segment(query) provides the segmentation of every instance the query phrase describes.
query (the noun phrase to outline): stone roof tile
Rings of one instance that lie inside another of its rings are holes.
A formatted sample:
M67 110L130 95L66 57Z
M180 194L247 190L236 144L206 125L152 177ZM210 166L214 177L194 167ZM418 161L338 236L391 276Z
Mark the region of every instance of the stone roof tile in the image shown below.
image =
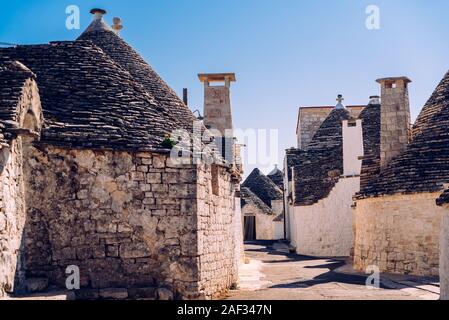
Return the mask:
M311 205L328 196L343 172L343 152L342 121L351 119L349 111L345 109L334 109L320 127L310 143L306 152L300 153L296 159L296 165L294 169L294 178L295 188L294 203L299 206L306 205Z
M284 176L283 172L276 167L276 169L271 172L266 176L271 180L282 190L284 187Z
M179 127L178 123L164 116L155 100L140 83L136 82L133 76L114 61L102 50L89 41L77 41L75 42L56 42L46 45L22 46L0 49L0 63L18 60L32 70L37 76L45 122L42 134L42 142L60 146L76 148L98 148L132 150L162 150L161 144L166 134Z
M449 182L449 71L438 86L424 107L414 126L413 139L402 154L392 160L386 167L382 169L378 177L369 183L358 197L367 197L400 193L433 192L442 190L444 184Z
M241 186L249 189L263 201L264 203L270 207L272 206L272 200L282 200L283 198L282 192L277 185L266 176L258 169L256 167L253 171L244 182Z
M242 208L246 206L247 205L253 205L258 208L265 214L269 215L273 215L275 214L271 208L265 203L255 194L248 188L242 186L241 191L241 204Z
M0 62L0 145L8 145L8 140L11 139L11 135L8 129L17 125L19 113L18 104L23 92L23 88L27 79L35 79L35 74L29 70L26 66L17 61Z
M128 44L118 35L108 28L88 28L77 40L89 40L99 47L115 62L125 70L129 72L136 82L140 83L155 99L157 106L158 113L168 121L175 128L192 131L193 123L197 119L189 109L176 94L162 79L146 61ZM92 24L99 23L95 20Z

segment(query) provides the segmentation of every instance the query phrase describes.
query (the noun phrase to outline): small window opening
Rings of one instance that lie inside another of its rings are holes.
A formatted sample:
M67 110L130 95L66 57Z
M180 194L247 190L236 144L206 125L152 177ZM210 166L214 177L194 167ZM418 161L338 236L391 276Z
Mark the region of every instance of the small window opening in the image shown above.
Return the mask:
M220 195L219 180L219 167L216 165L212 165L211 173L212 177L212 191L213 195L218 196Z

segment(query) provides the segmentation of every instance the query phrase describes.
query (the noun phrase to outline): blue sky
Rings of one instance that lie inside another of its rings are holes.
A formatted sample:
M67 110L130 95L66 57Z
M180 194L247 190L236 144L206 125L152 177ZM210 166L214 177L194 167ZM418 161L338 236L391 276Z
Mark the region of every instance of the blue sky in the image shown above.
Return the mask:
M121 17L125 26L122 37L138 50L180 95L183 87L189 87L192 109L203 108L203 91L196 75L202 72L236 72L238 81L233 85L232 98L235 126L244 129L279 129L279 160L274 162L282 163L283 150L296 144L295 130L298 107L302 105L334 105L337 94L344 94L346 104L366 104L370 95L380 94L375 78L406 75L413 80L410 91L412 113L415 118L435 87L449 68L449 18L449 2L445 0L252 0L132 0L126 1L66 0L30 0L12 1L0 0L0 41L20 44L43 43L55 40L74 40L91 21L89 10L94 7L105 8L109 12L106 19L109 24L115 16ZM81 30L68 31L65 27L67 5L78 5L81 10ZM381 15L381 30L369 30L365 27L366 7L371 4L378 5ZM266 173L271 168L262 168ZM254 167L248 166L247 172Z

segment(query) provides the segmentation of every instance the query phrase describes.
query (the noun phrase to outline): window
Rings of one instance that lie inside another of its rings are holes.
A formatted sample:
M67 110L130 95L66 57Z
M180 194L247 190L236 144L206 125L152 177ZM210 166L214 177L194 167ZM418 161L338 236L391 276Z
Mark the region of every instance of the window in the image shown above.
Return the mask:
M219 167L216 165L212 165L211 172L212 177L211 181L212 185L212 191L213 195L218 196L220 195L219 176Z

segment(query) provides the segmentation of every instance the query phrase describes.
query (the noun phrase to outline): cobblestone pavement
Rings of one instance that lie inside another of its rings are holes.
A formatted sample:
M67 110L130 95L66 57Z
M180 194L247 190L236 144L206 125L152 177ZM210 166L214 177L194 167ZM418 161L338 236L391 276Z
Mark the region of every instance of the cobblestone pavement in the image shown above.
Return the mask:
M240 273L240 289L230 293L228 300L439 300L439 289L437 279L430 279L404 276L386 275L381 275L381 289L371 289L365 285L367 276L353 272L351 267L347 265L345 259L327 259L307 257L289 254L287 246L274 242L262 242L246 245L246 258L249 263L242 267Z

